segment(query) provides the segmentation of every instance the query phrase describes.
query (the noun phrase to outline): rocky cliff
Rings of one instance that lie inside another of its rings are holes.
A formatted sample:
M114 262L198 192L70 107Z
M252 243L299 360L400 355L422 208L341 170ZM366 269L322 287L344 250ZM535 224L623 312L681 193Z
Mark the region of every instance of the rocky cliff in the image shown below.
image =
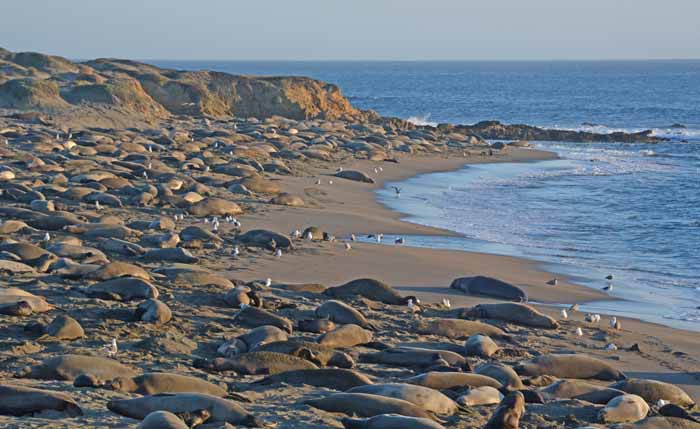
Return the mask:
M248 117L267 118L273 116L281 116L293 119L319 119L370 120L379 117L374 113L355 109L336 86L305 77L249 77L209 71L182 71L163 69L133 61L110 59L101 59L80 63L74 63L64 58L36 53L15 53L0 48L0 109L34 110L51 114L84 117L105 117L120 118L122 122L132 118L149 123L175 115L208 116L219 118L230 117Z

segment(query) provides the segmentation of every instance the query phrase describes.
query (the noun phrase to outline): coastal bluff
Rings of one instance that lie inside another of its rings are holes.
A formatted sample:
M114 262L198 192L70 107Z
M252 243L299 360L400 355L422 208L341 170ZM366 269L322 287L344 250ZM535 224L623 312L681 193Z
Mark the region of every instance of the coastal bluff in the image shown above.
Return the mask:
M72 119L81 118L85 124L94 126L127 125L133 120L152 124L175 115L221 118L234 117L255 117L261 119L277 116L298 120L317 119L362 122L378 118L377 113L355 109L337 86L306 77L263 77L243 76L211 71L183 71L164 69L135 61L115 59L99 59L82 62L74 62L62 57L30 52L12 52L0 48L0 108L23 111L35 111Z
M413 130L446 136L458 136L457 141L469 141L482 144L487 140L527 140L540 141L652 143L663 141L648 130L636 133L617 132L606 134L557 129L547 129L521 124L503 124L497 121L484 121L471 125L440 124L436 127L425 125L416 125L406 120L381 116L372 110L362 110L353 106L336 85L301 76L278 76L274 77L246 76L206 70L192 71L166 69L131 60L101 58L82 62L74 62L62 57L32 52L12 52L0 47L0 110L52 116L54 123L73 128L98 127L111 128L148 127L176 117L223 119L244 118L265 119L279 117L295 120L318 120L381 125L392 129Z

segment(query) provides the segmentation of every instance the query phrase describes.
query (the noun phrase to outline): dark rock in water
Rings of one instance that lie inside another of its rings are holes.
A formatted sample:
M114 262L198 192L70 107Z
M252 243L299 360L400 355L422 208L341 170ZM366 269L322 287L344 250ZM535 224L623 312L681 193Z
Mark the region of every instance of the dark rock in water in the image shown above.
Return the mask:
M606 134L567 130L546 129L520 124L507 125L496 121L483 121L473 125L462 125L454 126L455 131L463 133L476 134L482 139L491 140L519 140L542 141L589 142L647 143L654 143L667 140L652 135L652 130L646 130L635 133L614 132Z
M685 129L688 127L684 125L679 123L675 123L671 125L670 128L677 129Z

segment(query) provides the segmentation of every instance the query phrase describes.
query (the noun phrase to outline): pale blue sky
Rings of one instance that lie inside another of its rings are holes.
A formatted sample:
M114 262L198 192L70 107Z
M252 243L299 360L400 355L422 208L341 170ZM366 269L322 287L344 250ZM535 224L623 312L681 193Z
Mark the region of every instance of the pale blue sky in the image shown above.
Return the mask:
M0 46L13 50L35 50L74 58L121 57L145 59L539 59L599 59L700 58L700 0L322 0L0 0Z

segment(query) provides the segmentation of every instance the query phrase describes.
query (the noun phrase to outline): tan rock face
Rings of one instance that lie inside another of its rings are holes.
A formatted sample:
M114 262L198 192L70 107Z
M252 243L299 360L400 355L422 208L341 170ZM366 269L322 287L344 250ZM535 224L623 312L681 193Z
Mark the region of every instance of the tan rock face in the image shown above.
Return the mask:
M278 116L299 120L310 119L364 119L377 118L376 114L355 109L336 86L305 77L260 77L238 76L219 72L201 71L189 72L163 69L131 61L105 59L76 63L63 58L34 53L14 53L3 50L0 60L4 66L0 80L0 108L29 109L54 113L70 111L73 116L85 116L106 111L115 112L125 118L135 117L148 123L174 115L205 115L217 117L246 117L267 118Z

